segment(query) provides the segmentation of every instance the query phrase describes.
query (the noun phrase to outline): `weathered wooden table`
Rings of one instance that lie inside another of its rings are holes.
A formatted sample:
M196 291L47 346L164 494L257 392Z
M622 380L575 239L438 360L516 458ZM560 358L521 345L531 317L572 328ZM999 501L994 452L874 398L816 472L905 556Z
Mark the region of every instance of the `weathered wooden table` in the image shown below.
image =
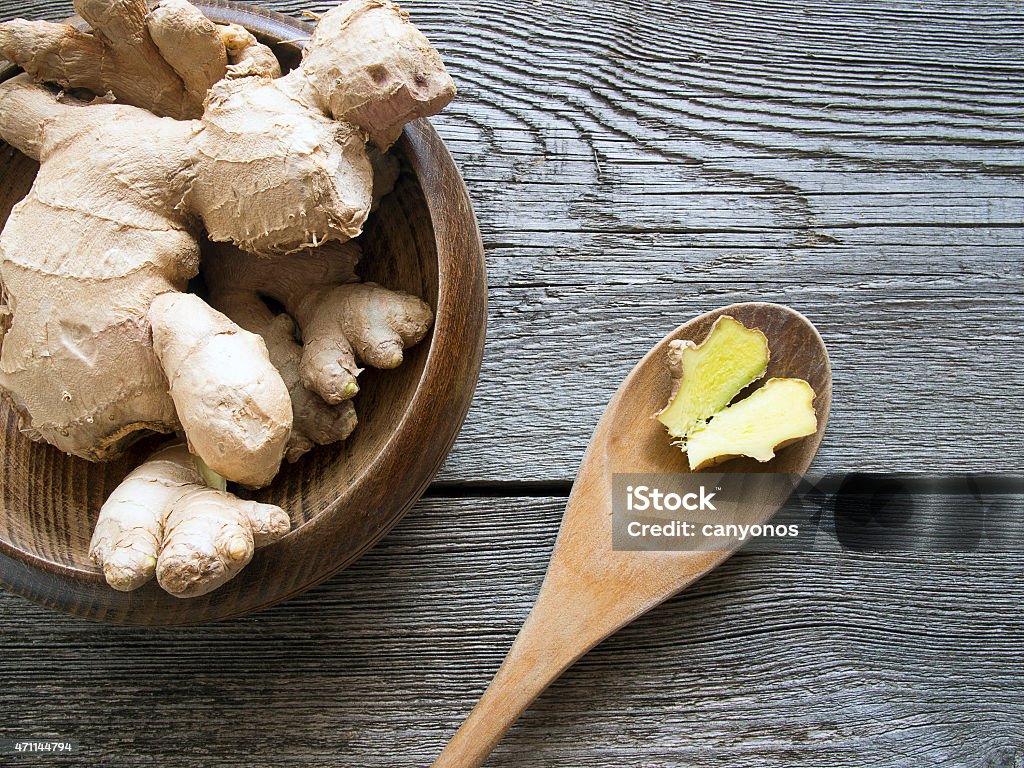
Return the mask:
M0 735L75 738L82 751L64 764L205 766L272 765L426 766L494 673L537 591L576 467L603 406L638 357L668 330L697 313L734 301L760 299L788 302L815 321L831 348L835 379L832 421L816 470L1019 473L1024 467L1021 398L1024 225L1024 6L1017 0L905 1L723 0L676 2L410 0L406 6L443 54L462 94L435 123L466 176L487 246L491 288L489 343L477 397L460 440L431 492L387 540L350 570L302 597L253 617L210 627L165 631L105 627L63 617L8 594L0 595ZM549 690L501 744L490 766L963 766L1019 768L1024 764L1024 567L1018 554L817 554L741 555L697 586L598 647ZM0 16L59 19L71 13L69 0L1 0ZM274 0L264 4L295 15L309 6L301 0Z

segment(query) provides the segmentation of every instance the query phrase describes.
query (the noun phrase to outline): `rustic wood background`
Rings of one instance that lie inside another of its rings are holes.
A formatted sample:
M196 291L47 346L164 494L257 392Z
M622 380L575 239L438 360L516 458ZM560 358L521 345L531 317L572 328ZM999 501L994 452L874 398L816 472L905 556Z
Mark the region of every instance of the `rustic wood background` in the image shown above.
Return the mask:
M702 311L740 300L782 300L810 316L830 346L835 377L833 415L817 471L1022 472L1020 323L1024 301L1024 7L1019 0L694 0L682 1L410 0L404 4L442 52L462 94L435 123L465 175L481 223L490 269L490 337L477 397L461 438L431 492L385 542L350 570L299 599L247 619L201 628L159 631L105 627L63 617L0 593L0 737L76 738L82 751L62 764L220 766L258 765L426 766L495 672L539 586L566 495L592 428L615 387L643 352L671 328ZM596 649L548 691L501 745L488 765L600 767L737 766L1024 766L1024 563L1014 554L853 554L746 554ZM0 16L59 19L71 13L69 0L0 0ZM324 2L265 0L264 5L291 14L328 8Z

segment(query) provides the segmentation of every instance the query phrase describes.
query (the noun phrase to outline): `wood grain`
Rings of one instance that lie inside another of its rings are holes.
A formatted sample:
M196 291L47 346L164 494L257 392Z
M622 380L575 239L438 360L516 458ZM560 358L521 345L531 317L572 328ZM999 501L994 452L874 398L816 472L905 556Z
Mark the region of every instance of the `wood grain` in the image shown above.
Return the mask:
M448 32L441 8L424 5L423 24L433 24L464 96L437 126L460 159L483 225L492 285L492 330L478 402L443 476L446 481L513 480L564 481L572 476L592 428L618 380L667 328L721 304L754 299L783 301L805 312L821 329L835 361L837 418L819 460L829 468L973 469L988 466L1015 472L1024 462L1012 415L999 404L1019 392L1013 377L1023 358L1005 349L1022 312L1024 240L1024 103L1024 15L1015 3L693 3L598 3L552 11L519 3L493 10L469 3L456 6L487 41L477 47ZM530 450L510 454L486 438L518 433ZM970 422L950 416L950 398L973 403ZM529 24L534 9L544 25Z
M739 555L699 583L600 645L550 688L501 743L488 765L494 768L676 768L682 765L753 768L900 766L904 768L1016 768L1024 754L1020 648L1024 642L1024 565L1006 555L908 554L864 555L825 548L805 553ZM0 738L29 734L75 737L83 747L76 765L171 765L193 768L236 766L257 756L261 765L423 768L435 757L497 668L536 597L564 507L564 498L431 499L423 500L381 544L344 573L299 598L249 618L189 629L149 629L101 626L62 617L8 594L0 594L3 652L0 656Z
M0 710L17 728L76 733L100 764L235 765L254 753L271 765L423 766L433 759L497 668L540 585L565 500L514 496L568 488L594 426L618 382L661 335L696 314L734 301L771 300L789 303L813 319L829 346L834 374L833 413L816 470L1021 471L1019 334L1024 276L1024 8L1015 0L696 0L691 2L507 0L407 0L403 4L441 50L461 93L434 123L467 181L486 245L491 290L488 350L471 414L433 492L480 498L430 498L355 567L305 596L249 619L188 632L109 629L64 619L9 595L1 595ZM1013 555L805 555L743 555L585 656L512 730L489 763L495 766L596 768L702 766L866 766L1017 768L1023 763L1021 560ZM65 17L69 0L1 0L0 17ZM265 0L264 4L295 16L326 1Z

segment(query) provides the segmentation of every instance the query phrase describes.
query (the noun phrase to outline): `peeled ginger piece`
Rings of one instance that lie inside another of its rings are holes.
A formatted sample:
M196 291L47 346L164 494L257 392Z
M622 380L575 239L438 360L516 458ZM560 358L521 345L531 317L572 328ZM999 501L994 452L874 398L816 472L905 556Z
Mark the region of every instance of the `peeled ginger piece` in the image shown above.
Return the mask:
M681 340L673 341L670 345L668 360L675 384L675 390L669 404L656 416L684 449L688 435L715 414L727 406L737 393L765 374L770 356L767 338L760 330L747 328L731 316L721 316L716 320L707 337L700 345Z
M793 378L772 378L748 397L718 412L710 421L690 432L686 447L690 470L698 470L740 456L747 456L764 463L774 457L777 449L815 433L817 429L816 413L813 404L815 393L807 381Z

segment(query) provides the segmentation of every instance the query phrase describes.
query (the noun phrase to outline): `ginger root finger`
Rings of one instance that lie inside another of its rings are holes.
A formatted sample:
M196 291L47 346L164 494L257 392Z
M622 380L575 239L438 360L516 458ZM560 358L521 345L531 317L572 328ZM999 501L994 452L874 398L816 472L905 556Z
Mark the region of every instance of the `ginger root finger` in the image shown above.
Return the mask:
M326 445L345 440L353 431L357 423L357 416L350 400L333 406L303 386L299 372L303 348L296 342L294 333L295 325L291 318L282 314L249 329L263 336L267 343L271 361L281 374L291 396L293 415L293 428L285 459L293 463L316 445Z
M83 88L100 95L110 90L103 64L105 45L101 39L65 24L15 19L0 24L0 56L17 64L36 81L54 83L66 88Z
M309 85L317 91L334 119L354 124L364 130L379 149L386 150L398 139L405 124L417 118L437 114L455 96L455 87L438 54L423 34L412 25L407 14L390 0L351 0L321 16L304 55L302 71Z
M73 5L76 11L90 26L96 36L115 46L138 47L145 46L148 40L146 33L146 19L149 9L145 0L73 0Z
M286 314L275 315L255 292L235 290L236 286L222 286L211 280L211 303L245 330L261 335L266 343L271 363L279 372L290 394L293 414L293 425L286 453L286 460L292 464L316 445L326 445L345 440L355 428L357 420L351 401L332 406L304 387L300 379L299 368L302 356L302 348L295 339L295 322Z
M327 403L336 405L355 397L359 393L358 376L363 369L358 367L351 345L345 336L327 334L308 341L304 344L300 367L300 378L304 387L316 393Z
M180 77L189 96L200 104L204 101L208 90L225 75L228 64L228 55L218 27L208 19L193 5L185 0L164 0L150 12L147 18L147 28L162 57Z
M232 71L228 76L255 76L271 79L280 77L282 73L279 62L269 47L262 44L246 29L237 24L217 25Z
M351 400L334 405L328 403L314 393L306 389L299 380L294 389L293 406L296 413L296 423L300 426L293 433L286 455L287 462L293 463L318 445L328 445L342 441L348 438L354 430L358 422L356 411Z
M17 20L0 24L0 52L32 75L38 81L58 84L65 88L85 88L100 96L109 92L114 94L120 102L143 107L158 115L182 119L202 115L203 98L190 92L174 69L165 61L150 34L146 23L149 7L145 0L75 0L74 9L92 26L93 34L82 32L68 25Z
M102 567L108 584L121 591L132 591L153 578L163 537L164 517L174 503L192 487L203 482L185 447L179 445L160 451L126 477L103 505L92 539L89 553L92 560Z
M255 549L277 539L289 530L290 522L286 514L278 507L239 499L228 493L208 488L194 487L177 499L166 518L164 539L156 567L156 577L161 587L173 596L186 598L200 596L214 590L233 577L250 562Z
M227 493L206 488L192 456L183 444L175 443L160 450L122 482L101 509L90 547L90 558L103 568L105 578L111 586L122 591L137 589L156 575L163 588L176 596L189 597L207 593L237 574L251 558L253 549L269 544L290 530L290 520L281 508L238 499Z
M306 388L317 393L330 404L338 404L355 396L359 391L356 379L361 370L358 361L380 368L394 368L402 362L404 349L419 343L426 335L433 321L431 308L417 297L386 289L374 283L337 282L355 279L354 265L360 253L355 243L334 244L306 252L263 258L260 269L251 269L244 253L224 244L213 244L204 254L204 277L214 293L231 291L268 296L281 303L302 331L303 347L300 374Z
M405 348L415 345L425 337L433 320L432 312L427 304L418 298L404 293L390 291L374 283L358 283L313 292L298 304L295 313L303 333L304 345L300 373L305 386L321 395L328 403L337 403L355 396L358 392L356 378L361 371L355 363L360 360L374 367L389 369L401 364Z
M374 282L345 285L317 292L303 300L296 311L307 348L321 340L343 338L351 345L357 359L377 368L392 369L402 364L403 350L416 344L424 338L430 327L433 317L429 306L419 298L403 292L391 291Z
M205 93L191 92L174 68L163 56L149 29L150 8L147 0L74 0L74 8L92 29L95 35L106 43L102 73L110 91L123 103L140 106L160 115L181 119L197 117L202 114ZM175 44L189 48L196 45L203 50L202 38L194 42L180 35Z
M170 385L170 394L191 449L212 469L229 480L251 487L262 487L270 483L278 472L293 424L289 393L277 370L271 365L266 346L261 338L244 330L194 295L169 293L155 298L149 312L153 331L153 345Z
M73 112L74 107L61 103L56 94L35 82L29 74L20 74L0 84L0 138L34 160L42 161L44 151L44 138L48 135L52 136L59 125L71 121L78 122L79 112ZM79 122L79 129L88 128ZM3 33L3 25L0 25L0 37ZM87 114L81 114L81 118L87 118Z

